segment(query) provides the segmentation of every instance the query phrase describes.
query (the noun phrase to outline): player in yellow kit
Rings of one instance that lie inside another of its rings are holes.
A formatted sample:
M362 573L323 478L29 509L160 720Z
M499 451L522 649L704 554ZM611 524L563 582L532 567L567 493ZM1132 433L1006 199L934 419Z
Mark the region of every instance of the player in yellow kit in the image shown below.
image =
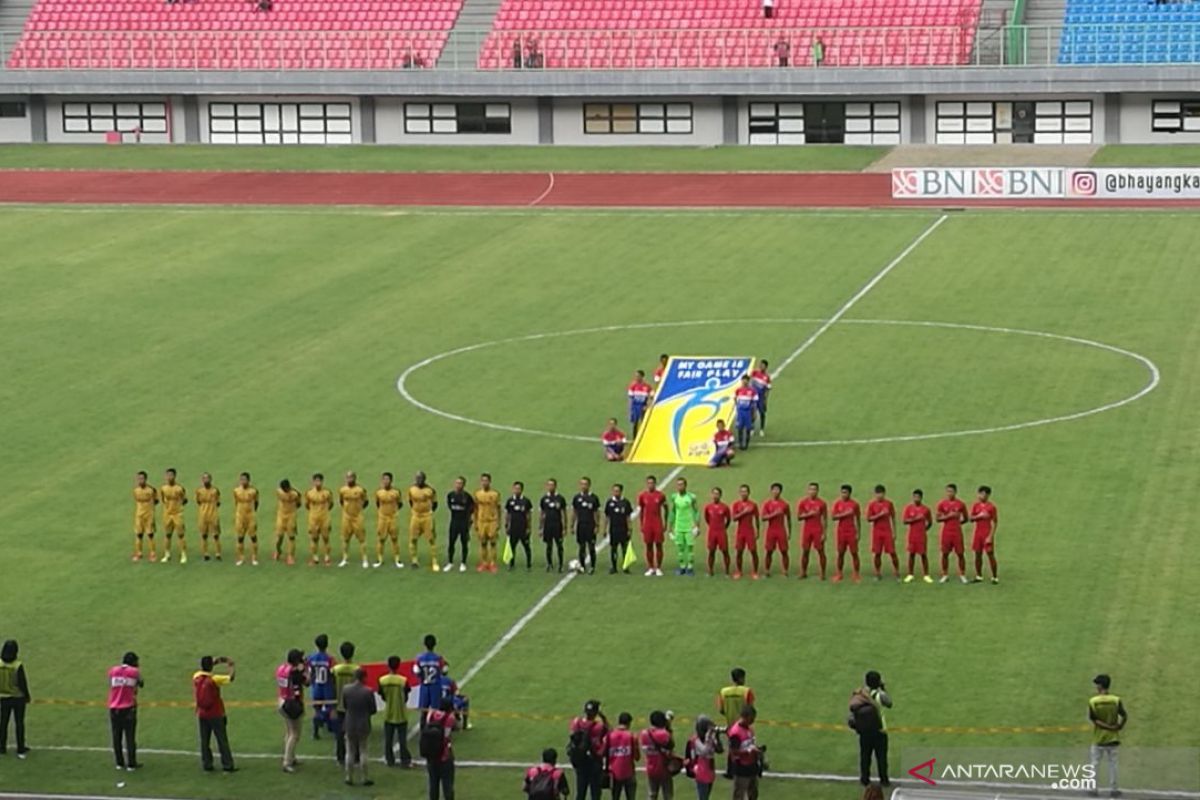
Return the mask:
M435 572L439 571L436 550L436 538L434 512L437 508L437 491L426 483L426 476L424 472L417 472L414 478L414 485L410 486L407 491L410 510L409 550L410 561L413 568L419 568L418 553L418 540L423 537L428 541L431 555L431 569Z
M295 540L297 533L297 512L303 498L300 492L293 487L288 479L284 478L280 482L276 492L277 503L273 560L279 560L283 551L283 539L287 537L287 548L286 563L290 566L295 563Z
M233 491L235 506L235 515L234 526L237 539L237 566L244 564L244 540L248 537L250 541L250 554L252 567L258 565L257 511L259 506L259 490L251 484L251 476L247 471L239 474L239 484Z
M170 468L165 471L165 483L159 488L159 494L163 508L163 523L166 540L162 562L169 563L172 555L172 537L177 535L180 555L180 564L187 564L187 554L183 509L188 501L186 489L176 482L176 469Z
M357 539L363 568L370 567L365 544L365 521L363 512L369 503L366 489L357 483L356 474L352 471L346 473L345 484L339 491L339 503L341 507L341 523L342 557L338 567L345 567L348 562L349 543L351 538Z
M323 473L315 473L312 477L311 488L305 493L304 504L307 514L307 525L310 542L310 566L318 563L318 550L323 557L324 566L331 565L330 545L329 540L333 499L332 492L323 486Z
M132 493L135 504L134 525L134 547L132 560L136 562L143 558L143 545L148 544L148 560L154 562L157 557L154 539L155 531L155 507L159 502L157 490L148 484L148 474L144 471L138 471L135 477L135 486Z
M401 492L393 486L393 474L385 471L381 477L381 486L375 493L375 504L377 508L377 538L375 567L382 567L386 540L390 540L396 568L403 568L398 541L398 525L397 520L399 508L402 504Z
M213 539L216 559L221 561L220 528L219 510L220 502L220 490L212 485L212 479L211 474L206 472L201 475L202 486L196 489L194 497L197 505L197 517L198 527L201 538L201 554L204 561L209 561L210 557L208 547L210 535Z
M480 488L474 492L475 503L473 523L480 543L481 561L476 571L496 573L497 569L497 542L500 514L500 493L491 487L491 474L483 473L480 479Z

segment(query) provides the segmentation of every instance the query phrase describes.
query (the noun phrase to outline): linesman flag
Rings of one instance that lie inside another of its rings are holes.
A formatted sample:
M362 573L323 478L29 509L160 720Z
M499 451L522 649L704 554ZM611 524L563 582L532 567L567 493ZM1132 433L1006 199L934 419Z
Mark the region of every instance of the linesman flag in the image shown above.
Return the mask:
M634 564L638 561L635 549L631 541L630 543L626 545L626 549L622 564L622 570L629 570L633 564Z
M502 563L510 563L513 559L514 555L511 538L505 535L505 546L502 555Z

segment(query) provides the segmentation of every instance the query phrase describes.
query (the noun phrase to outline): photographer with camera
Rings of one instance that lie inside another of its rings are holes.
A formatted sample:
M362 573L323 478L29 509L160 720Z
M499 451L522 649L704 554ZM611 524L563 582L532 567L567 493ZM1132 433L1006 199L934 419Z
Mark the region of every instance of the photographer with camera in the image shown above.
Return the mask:
M698 800L708 800L711 796L716 777L716 755L724 751L719 737L725 733L725 729L716 726L707 715L699 715L696 721L695 732L689 739L685 748L685 768L689 777L695 780Z
M879 672L872 670L866 673L864 680L865 686L857 688L851 695L849 706L850 714L848 724L858 734L860 755L860 781L863 786L869 786L871 762L873 755L876 761L881 787L890 786L888 774L888 739L883 708L892 708L892 702Z
M567 755L577 775L577 797L584 800L590 795L593 800L600 800L602 788L603 770L607 737L610 729L606 718L600 711L601 702L593 699L585 703L582 717L575 717L570 723Z
M203 656L200 661L200 669L192 675L196 713L198 720L202 766L205 771L214 771L214 761L210 742L216 737L222 767L225 772L236 772L227 734L227 719L220 688L229 684L235 679L236 671L234 662L226 657ZM217 667L222 665L228 669L221 673L215 671Z
M277 699L280 714L284 722L285 728L284 734L283 771L290 774L295 772L296 762L295 754L301 733L302 720L304 713L304 691L308 683L308 671L306 667L303 650L292 648L287 654L285 661L276 669Z
M646 759L646 772L648 783L648 800L673 800L673 776L679 771L673 768L673 762L678 762L678 758L674 754L675 743L672 735L670 712L656 710L649 715L650 727L642 731L639 736L639 746Z
M753 727L757 714L753 705L747 704L742 709L738 720L727 732L731 757L734 783L732 800L757 800L759 780L767 768L765 757L766 747L757 744Z

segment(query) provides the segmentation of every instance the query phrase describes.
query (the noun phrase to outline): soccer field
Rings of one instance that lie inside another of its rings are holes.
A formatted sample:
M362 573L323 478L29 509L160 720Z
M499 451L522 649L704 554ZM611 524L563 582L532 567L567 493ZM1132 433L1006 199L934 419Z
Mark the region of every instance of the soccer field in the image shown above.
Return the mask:
M281 774L273 672L291 646L308 649L317 632L357 643L361 662L415 654L431 630L472 700L475 728L455 741L460 761L534 762L544 746L564 747L567 721L590 696L610 714L674 709L680 730L705 711L734 664L747 668L776 772L852 777L858 748L844 721L847 697L869 667L882 671L897 704L889 716L894 761L941 747L1057 747L1086 745L1085 704L1095 672L1110 672L1133 717L1124 742L1145 748L1194 746L1197 705L1189 689L1200 639L1186 496L1195 485L1200 377L1196 216L1170 213L974 212L827 212L428 211L11 207L0 216L4 415L0 419L6 477L1 637L19 639L32 686L29 760L0 759L3 790L210 798L417 796L425 773L375 770L373 791L343 787L327 741L301 742L301 774ZM265 498L258 525L269 542L276 481L355 470L371 490L384 469L404 483L419 468L442 493L455 476L492 472L500 489L524 479L532 496L551 475L566 489L588 474L602 497L614 480L636 492L648 470L604 461L596 438L607 416L623 416L630 371L652 368L659 353L753 355L788 364L773 390L769 433L727 471L685 470L697 494L748 482L759 500L777 479L794 502L808 480L820 481L827 499L846 481L864 503L879 481L899 504L918 486L935 502L945 482L992 485L999 512L1000 586L675 578L546 575L535 542L534 572L492 575L232 564L231 503L224 505L226 562L200 563L193 505L187 508L191 564L130 564L133 472L177 467L189 491L208 470L228 499L238 471L249 470ZM226 692L234 754L244 753L236 776L200 772L189 676L204 653L235 657L240 677ZM146 680L138 736L145 753L146 769L124 777L111 771L104 671L129 649L139 652ZM460 798L519 797L520 769L486 766L459 769ZM764 797L850 798L854 785L776 777L764 783ZM1131 764L1122 779L1128 787L1198 790Z

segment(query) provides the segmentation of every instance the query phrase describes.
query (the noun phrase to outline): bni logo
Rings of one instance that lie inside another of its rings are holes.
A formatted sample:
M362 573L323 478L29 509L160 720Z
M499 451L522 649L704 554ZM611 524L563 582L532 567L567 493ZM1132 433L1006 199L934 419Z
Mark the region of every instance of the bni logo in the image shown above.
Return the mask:
M1071 179L1069 188L1070 194L1077 196L1094 196L1097 191L1097 174L1093 171L1076 171L1071 174Z
M932 758L909 769L907 774L931 786L936 786L937 784L933 777L933 773L936 762L936 758Z

